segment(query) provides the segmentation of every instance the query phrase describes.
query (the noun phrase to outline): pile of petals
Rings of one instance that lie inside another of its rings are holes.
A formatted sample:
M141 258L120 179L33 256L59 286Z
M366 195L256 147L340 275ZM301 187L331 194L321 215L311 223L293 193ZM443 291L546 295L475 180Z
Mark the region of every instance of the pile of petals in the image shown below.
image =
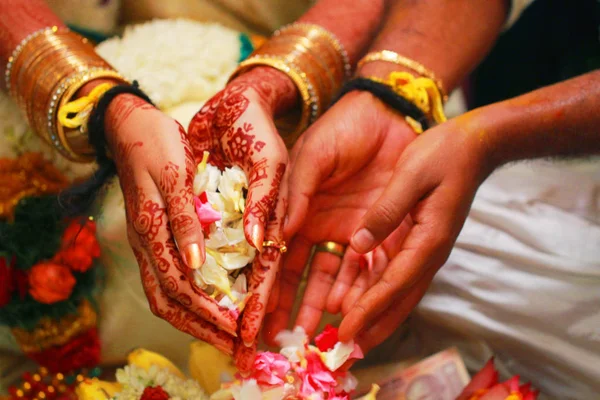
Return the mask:
M342 368L348 361L363 358L363 354L359 346L353 342L344 343L338 342L337 329L328 325L322 333L315 338L315 345L309 344L308 337L302 328L298 327L291 331L283 331L275 338L281 348L280 353L263 352L257 353L251 375L246 377L237 376L234 382L223 384L220 390L211 395L211 400L251 400L274 399L349 400L358 382L351 373Z
M210 294L218 301L221 306L228 308L236 319L242 311L251 294L247 292L247 285L246 276L241 270L253 261L256 251L246 240L243 227L243 215L245 207L245 193L248 187L248 181L244 172L238 167L226 168L222 171L208 163L209 152L205 152L202 162L198 166L193 187L196 212L203 228L205 237L206 259L204 263L198 270L194 271L194 281L196 285Z
M536 400L539 393L539 391L532 389L530 382L520 386L520 377L516 375L504 382L499 382L499 375L493 364L493 358L486 363L486 364L473 378L469 384L465 388L457 400Z

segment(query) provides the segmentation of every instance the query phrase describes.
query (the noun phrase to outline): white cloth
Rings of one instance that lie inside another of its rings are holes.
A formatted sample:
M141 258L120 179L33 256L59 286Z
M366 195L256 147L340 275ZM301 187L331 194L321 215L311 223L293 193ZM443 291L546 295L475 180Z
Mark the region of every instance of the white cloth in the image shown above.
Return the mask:
M455 345L459 347L470 369L477 370L493 354L503 374L520 374L523 379L530 380L550 398L571 399L593 399L600 393L600 161L577 163L537 161L508 166L496 172L480 188L464 228L447 263L438 273L430 290L419 306L415 321L418 332L429 352Z

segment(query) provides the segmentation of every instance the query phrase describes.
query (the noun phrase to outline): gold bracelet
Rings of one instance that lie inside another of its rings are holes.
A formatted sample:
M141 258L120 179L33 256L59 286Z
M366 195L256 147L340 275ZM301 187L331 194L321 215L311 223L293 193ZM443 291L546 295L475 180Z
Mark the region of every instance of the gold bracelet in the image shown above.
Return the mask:
M40 35L47 34L53 32L57 32L59 28L56 25L51 27L47 27L34 32L29 35L22 40L13 51L11 55L8 59L7 65L5 69L5 87L8 93L10 93L10 83L11 73L14 62L18 57L21 52L27 43L34 38Z
M422 76L430 79L434 82L442 96L443 101L446 102L448 98L441 81L437 79L434 73L418 62L403 56L395 52L386 50L369 53L358 62L357 67L359 68L368 63L376 61L383 61L397 64L412 70Z
M314 36L319 36L325 38L338 53L342 61L344 74L346 79L350 78L352 72L348 54L344 47L339 40L333 33L318 25L306 23L293 23L283 27L276 31L273 36L277 36L297 30L303 33L306 37L310 39Z
M64 126L58 122L58 110L66 105L83 86L93 80L104 78L108 78L117 80L123 83L128 83L120 74L111 69L98 68L87 71L83 71L70 77L65 83L65 88L62 94L58 95L58 102L48 110L48 117L52 112L52 123L56 130L57 137L65 156L70 159L77 162L89 162L94 160L94 151L88 141L87 134L78 129L65 130Z
M313 85L309 80L306 74L289 61L277 56L261 55L256 55L242 62L229 79L230 81L247 70L255 66L265 65L276 69L287 75L294 83L297 88L302 100L302 111L299 123L293 133L286 135L286 139L293 140L307 127L317 118L319 110L317 97Z

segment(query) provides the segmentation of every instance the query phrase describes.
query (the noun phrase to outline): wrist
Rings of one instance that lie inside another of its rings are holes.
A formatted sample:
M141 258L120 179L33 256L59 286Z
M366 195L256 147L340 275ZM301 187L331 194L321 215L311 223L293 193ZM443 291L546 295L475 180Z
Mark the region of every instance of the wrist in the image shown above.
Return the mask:
M511 161L515 160L513 153L514 148L509 138L514 124L510 122L510 116L506 109L499 103L480 108L466 113L449 122L458 125L459 130L465 131L477 144L477 148L485 169L490 173L497 168Z
M418 76L414 71L410 69L397 64L392 63L384 61L374 61L365 64L358 69L357 68L356 75L358 76L367 78L374 77L381 79L387 79L390 73L398 71L402 71L407 72L411 74L416 77Z
M271 110L274 116L279 116L285 114L299 104L299 92L292 79L282 72L274 68L267 66L257 66L245 72L231 82L248 85L255 91L264 102L267 107Z
M109 104L104 117L105 138L110 149L114 151L113 146L117 141L118 133L122 128L124 123L134 109L131 104L138 104L142 102L146 104L143 99L141 99L135 95L130 93L123 93L116 96Z

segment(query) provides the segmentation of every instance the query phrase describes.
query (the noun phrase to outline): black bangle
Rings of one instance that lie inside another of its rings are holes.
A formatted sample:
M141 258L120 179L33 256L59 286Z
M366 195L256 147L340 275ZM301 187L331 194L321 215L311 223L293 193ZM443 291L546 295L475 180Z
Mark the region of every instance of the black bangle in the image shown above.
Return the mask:
M424 131L428 129L430 125L426 115L415 105L397 93L387 85L363 77L350 80L342 87L334 103L338 101L342 97L349 92L357 90L369 92L386 104L405 116L408 116L420 123Z
M117 96L121 94L132 94L140 98L153 105L151 99L140 89L137 81L133 81L133 85L118 85L105 92L100 99L92 112L88 121L88 131L89 143L95 149L97 163L101 165L107 162L112 162L108 156L106 150L105 127L105 115L112 100Z
M132 94L154 105L150 99L139 87L137 81L133 81L133 85L118 85L105 92L96 105L93 110L88 121L88 138L90 145L94 148L98 167L96 171L89 179L82 183L75 185L64 191L60 194L59 199L66 215L71 216L80 214L86 211L92 204L96 198L99 191L106 182L116 174L116 167L113 160L108 155L105 134L105 119L106 113L111 102L115 97L121 94Z

